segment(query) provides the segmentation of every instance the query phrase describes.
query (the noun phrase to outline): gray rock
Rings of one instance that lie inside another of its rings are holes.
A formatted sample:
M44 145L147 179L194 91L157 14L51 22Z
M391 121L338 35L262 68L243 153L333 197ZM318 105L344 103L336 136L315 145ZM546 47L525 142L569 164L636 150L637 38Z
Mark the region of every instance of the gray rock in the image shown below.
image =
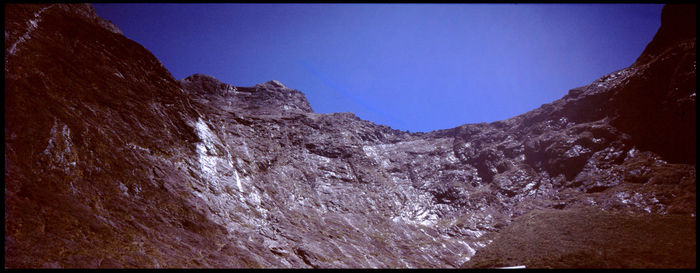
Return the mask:
M106 267L209 268L270 267L415 268L460 267L516 217L537 209L593 206L607 210L660 214L695 214L695 151L673 152L680 145L694 147L694 128L683 121L653 128L634 118L638 106L657 110L659 117L672 118L679 110L694 113L694 101L680 100L696 89L659 89L650 97L633 97L634 92L646 92L647 84L673 83L682 85L694 78L694 67L685 65L695 47L673 47L664 61L649 61L608 75L587 86L573 89L563 98L522 115L493 123L469 124L450 129L413 134L360 119L352 113L315 114L303 93L274 80L251 87L237 87L201 73L176 81L146 49L101 24L93 10L81 5L46 6L6 4L6 82L5 173L6 267ZM41 15L41 22L31 29L31 39L24 39L28 20ZM661 142L671 128L691 137L673 137L673 142ZM658 72L677 63L679 73ZM79 25L87 31L70 31ZM641 127L653 137L643 136Z

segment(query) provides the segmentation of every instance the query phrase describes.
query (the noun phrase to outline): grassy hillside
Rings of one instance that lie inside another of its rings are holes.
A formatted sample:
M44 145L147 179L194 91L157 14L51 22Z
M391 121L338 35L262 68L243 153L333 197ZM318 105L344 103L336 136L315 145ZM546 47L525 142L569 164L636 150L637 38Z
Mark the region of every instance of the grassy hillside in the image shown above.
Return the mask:
M696 268L696 217L673 215L637 215L608 212L593 208L578 208L566 210L536 210L518 218L495 237L492 243L480 251L462 267L473 268L525 265L529 268Z

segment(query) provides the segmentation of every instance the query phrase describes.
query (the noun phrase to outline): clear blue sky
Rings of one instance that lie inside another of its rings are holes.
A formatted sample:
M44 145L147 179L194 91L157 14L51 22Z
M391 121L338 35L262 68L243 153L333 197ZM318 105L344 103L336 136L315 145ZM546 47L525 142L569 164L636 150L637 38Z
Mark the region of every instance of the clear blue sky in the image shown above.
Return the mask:
M195 73L208 74L235 86L248 86L274 79L305 93L313 109L319 113L352 112L367 120L412 132L451 128L463 124L503 120L528 111L562 97L572 88L585 85L604 75L632 64L659 28L662 4L602 4L355 4L94 4L98 14L116 24L126 36L148 48L178 80Z

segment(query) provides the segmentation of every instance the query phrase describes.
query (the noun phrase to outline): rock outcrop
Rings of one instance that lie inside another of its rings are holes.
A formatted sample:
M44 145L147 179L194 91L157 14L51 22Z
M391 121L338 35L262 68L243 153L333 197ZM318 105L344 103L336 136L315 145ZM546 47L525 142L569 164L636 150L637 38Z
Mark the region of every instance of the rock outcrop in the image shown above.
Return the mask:
M685 7L665 6L661 29L636 63L569 92L565 97L522 115L492 123L471 124L425 133L408 133L363 120L351 113L315 114L302 93L274 80L251 87L236 87L199 73L178 81L142 46L124 37L111 23L98 17L89 5L6 5L5 96L5 268L42 267L388 267L395 268L481 266L499 265L469 260L506 230L513 219L542 210L578 211L582 206L639 216L665 214L695 220L695 35L677 29L694 26ZM690 238L690 233L672 238Z

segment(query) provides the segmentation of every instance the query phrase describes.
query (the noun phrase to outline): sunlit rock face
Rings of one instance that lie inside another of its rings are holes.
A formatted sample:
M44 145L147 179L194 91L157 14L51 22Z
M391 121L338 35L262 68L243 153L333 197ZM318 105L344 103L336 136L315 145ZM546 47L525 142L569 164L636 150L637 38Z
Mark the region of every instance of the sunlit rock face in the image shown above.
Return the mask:
M237 87L199 73L177 81L148 50L123 36L111 23L98 17L89 5L6 5L5 94L5 267L333 267L352 268L461 267L517 217L541 209L567 210L582 207L594 207L617 213L695 215L695 37L664 41L651 59L643 56L631 67L607 75L587 86L576 88L563 98L522 115L494 123L471 124L425 133L408 133L363 120L351 113L315 114L302 93L274 80L251 87Z

